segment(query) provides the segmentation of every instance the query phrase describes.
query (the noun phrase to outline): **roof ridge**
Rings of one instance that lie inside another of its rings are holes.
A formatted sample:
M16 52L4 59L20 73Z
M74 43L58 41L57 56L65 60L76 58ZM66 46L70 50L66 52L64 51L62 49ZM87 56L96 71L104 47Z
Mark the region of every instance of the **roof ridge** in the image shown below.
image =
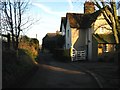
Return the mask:
M83 13L77 13L73 12L75 13L67 12L66 15L69 14L85 14Z

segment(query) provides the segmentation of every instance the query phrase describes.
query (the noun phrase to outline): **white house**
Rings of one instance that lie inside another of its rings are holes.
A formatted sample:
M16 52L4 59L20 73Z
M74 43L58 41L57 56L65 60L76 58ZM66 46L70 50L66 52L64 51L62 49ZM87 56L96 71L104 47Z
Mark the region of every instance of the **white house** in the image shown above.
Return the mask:
M112 33L112 29L111 28L105 19L103 15L101 10L95 11L95 8L93 3L91 2L85 2L84 7L84 12L83 14L79 13L67 13L65 17L61 19L61 25L60 30L65 36L65 42L64 49L68 49L70 50L69 54L70 53L71 60L87 60L85 59L92 60L96 60L97 56L100 52L104 52L105 50L109 51L111 50L107 50L109 48L111 47L113 51L115 50L114 43L115 45L114 38L112 41L110 37L109 40L106 38L102 38L106 35L112 36L113 37ZM102 48L98 48L101 43L103 47ZM107 49L105 49L103 48L107 48ZM95 56L96 54L96 58Z

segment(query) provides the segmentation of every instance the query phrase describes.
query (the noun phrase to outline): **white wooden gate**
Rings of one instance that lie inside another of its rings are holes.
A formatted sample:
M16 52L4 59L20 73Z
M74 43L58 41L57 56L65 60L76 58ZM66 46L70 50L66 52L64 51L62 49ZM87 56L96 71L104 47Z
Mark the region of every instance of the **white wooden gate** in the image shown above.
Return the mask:
M86 60L86 51L85 50L83 51L77 51L74 49L73 48L72 57L72 61L85 60Z

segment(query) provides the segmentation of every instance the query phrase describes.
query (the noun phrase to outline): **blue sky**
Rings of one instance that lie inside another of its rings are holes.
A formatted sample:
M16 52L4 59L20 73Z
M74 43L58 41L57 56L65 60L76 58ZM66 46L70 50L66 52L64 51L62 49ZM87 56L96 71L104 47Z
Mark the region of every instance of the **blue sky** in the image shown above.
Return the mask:
M53 33L60 29L60 27L61 17L66 16L67 11L68 12L72 12L83 13L83 6L84 2L83 2L84 0L80 3L79 4L74 2L72 4L72 0L62 0L64 1L60 0L62 1L48 0L50 1L46 0L35 0L37 1L32 1L29 7L29 13L26 14L31 16L31 18L40 19L40 21L31 26L29 30L25 32L25 35L30 36L28 37L35 38L37 33L37 38L40 42L40 44L42 43L42 39L46 34L47 33Z
M33 21L40 19L40 21L32 25L29 29L30 30L25 31L24 34L32 38L36 38L36 33L37 35L37 39L38 39L41 45L42 41L42 38L48 33L55 33L58 29L59 31L60 27L61 17L65 17L67 12L70 12L83 13L84 9L83 11L84 3L87 0L31 0L29 7L29 8L28 12L29 11L26 15L28 16L29 15L30 17L36 19Z

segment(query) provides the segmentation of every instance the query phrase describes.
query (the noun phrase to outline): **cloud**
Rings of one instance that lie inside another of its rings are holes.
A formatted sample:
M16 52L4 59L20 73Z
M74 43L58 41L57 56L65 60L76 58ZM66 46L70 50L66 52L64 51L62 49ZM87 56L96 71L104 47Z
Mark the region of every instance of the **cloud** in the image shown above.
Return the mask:
M33 5L39 7L41 9L45 12L49 14L56 15L62 17L60 16L65 16L66 12L69 11L73 11L74 9L74 7L72 3L72 0L66 0L63 2L67 2L69 6L68 10L61 12L62 11L58 12L60 11L54 11L49 7L45 5L40 3L41 2L37 3L33 2Z
M72 3L72 0L67 0L69 4L70 8L70 10L73 10L73 6L74 7Z
M60 12L54 11L53 12L51 8L39 3L34 3L32 4L38 7L44 11L45 12L49 14L51 14L59 16L63 15L65 12Z

